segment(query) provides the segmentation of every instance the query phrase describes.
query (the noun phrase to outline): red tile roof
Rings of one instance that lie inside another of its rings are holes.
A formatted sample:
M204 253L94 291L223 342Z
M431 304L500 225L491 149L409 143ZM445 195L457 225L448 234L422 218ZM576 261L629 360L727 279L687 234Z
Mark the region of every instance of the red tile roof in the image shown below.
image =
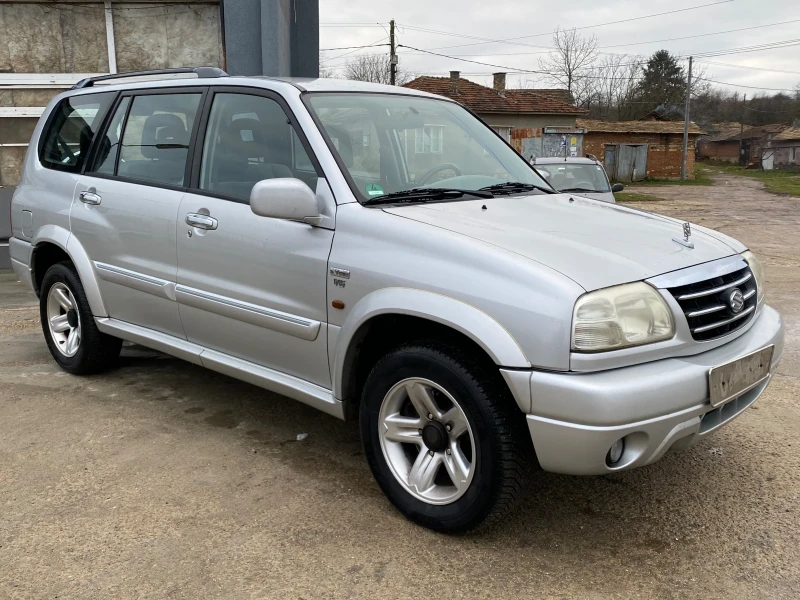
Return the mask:
M583 115L589 111L576 107L555 97L555 94L539 93L535 90L519 90L507 89L502 96L492 89L462 78L458 79L454 90L451 78L421 76L404 85L406 87L447 97L456 101L479 114L493 113L536 114L558 114Z

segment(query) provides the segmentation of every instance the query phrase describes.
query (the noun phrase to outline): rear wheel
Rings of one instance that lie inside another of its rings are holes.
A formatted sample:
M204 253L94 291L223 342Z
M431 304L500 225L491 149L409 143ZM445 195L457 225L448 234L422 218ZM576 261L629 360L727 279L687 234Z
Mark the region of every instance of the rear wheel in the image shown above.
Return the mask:
M511 507L521 488L531 460L530 445L521 415L498 375L454 348L436 343L419 343L400 347L379 361L369 376L364 389L361 407L361 433L367 457L375 478L391 502L411 520L436 530L452 532L464 531L498 518Z
M119 356L122 340L102 333L98 330L77 272L70 262L62 262L51 266L44 275L40 293L40 314L43 330L49 350L60 367L73 374L88 374L100 371L108 367L116 361Z

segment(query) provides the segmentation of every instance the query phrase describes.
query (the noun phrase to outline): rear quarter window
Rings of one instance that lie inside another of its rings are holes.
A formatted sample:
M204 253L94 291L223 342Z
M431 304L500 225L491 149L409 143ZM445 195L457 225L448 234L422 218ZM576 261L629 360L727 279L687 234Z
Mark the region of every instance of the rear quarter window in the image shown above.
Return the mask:
M115 93L103 93L75 96L64 99L55 107L42 136L39 151L40 160L44 167L71 172L80 172L86 159L93 139L102 122L103 118L113 99Z

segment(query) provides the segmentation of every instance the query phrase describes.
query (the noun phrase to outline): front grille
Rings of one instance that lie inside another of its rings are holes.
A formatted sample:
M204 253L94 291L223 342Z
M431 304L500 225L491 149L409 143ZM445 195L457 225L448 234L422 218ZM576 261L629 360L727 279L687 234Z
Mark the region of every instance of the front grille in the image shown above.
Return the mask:
M683 310L694 339L700 341L711 340L728 334L740 328L752 319L756 311L757 299L756 281L748 266L739 270L707 280L669 289L671 293ZM733 288L738 288L744 296L744 305L740 313L734 313L729 307L728 296Z

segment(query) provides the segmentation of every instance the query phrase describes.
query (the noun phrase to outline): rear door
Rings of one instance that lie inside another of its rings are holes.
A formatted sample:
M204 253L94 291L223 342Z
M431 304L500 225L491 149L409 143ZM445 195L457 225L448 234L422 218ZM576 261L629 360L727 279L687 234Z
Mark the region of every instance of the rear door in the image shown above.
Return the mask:
M176 234L178 210L190 168L190 148L205 90L201 88L176 88L164 90L141 90L121 95L103 133L95 144L89 166L76 187L71 214L71 230L84 247L96 271L101 292L110 317L176 336L184 337L175 295L177 269Z

